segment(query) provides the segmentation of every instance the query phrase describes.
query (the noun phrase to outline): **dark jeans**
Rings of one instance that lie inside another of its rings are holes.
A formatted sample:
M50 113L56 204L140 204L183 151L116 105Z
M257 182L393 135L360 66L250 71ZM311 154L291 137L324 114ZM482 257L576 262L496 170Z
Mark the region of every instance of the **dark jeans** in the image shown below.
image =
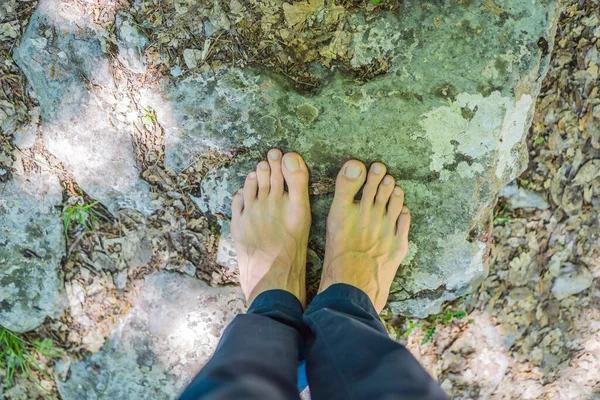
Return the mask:
M448 399L439 386L413 357L406 348L390 339L366 293L350 285L336 283L315 298L305 312L297 298L284 290L273 290L262 293L253 301L246 315L238 315L227 328L214 355L181 395L180 400L205 399L298 399L297 376L298 362L306 357L306 370L312 398L316 400L355 399L377 400L382 399Z

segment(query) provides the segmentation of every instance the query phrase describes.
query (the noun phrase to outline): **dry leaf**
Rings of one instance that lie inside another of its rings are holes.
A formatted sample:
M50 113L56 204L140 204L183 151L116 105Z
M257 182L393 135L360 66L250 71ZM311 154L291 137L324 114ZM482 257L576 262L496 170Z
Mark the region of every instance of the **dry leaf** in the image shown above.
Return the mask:
M309 16L316 14L319 8L323 7L324 4L324 0L309 0L309 2L299 2L291 4L285 3L283 5L284 14L287 25L292 28L297 29L301 29L304 23Z

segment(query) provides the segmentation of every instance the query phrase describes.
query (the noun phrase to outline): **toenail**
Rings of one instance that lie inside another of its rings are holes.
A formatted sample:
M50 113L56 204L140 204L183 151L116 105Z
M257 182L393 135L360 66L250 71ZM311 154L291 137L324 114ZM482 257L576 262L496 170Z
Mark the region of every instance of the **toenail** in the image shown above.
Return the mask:
M394 195L399 196L402 194L402 190L398 187L397 186L394 190Z
M256 173L254 172L250 172L252 173L249 173L248 177L251 179L257 178L256 177Z
M391 177L387 176L386 176L383 181L384 184L387 185L391 184L393 180Z
M297 157L293 156L289 156L284 159L284 164L287 170L291 171L295 171L299 169L300 165L298 160Z
M280 152L276 151L270 151L268 155L271 160L276 160L280 159L281 155Z
M263 170L264 170L268 169L268 165L265 161L264 163L262 162L260 163L259 164L259 168Z
M382 172L382 169L380 165L376 164L375 166L374 164L373 171L374 173L379 174Z
M403 213L401 214L407 214L409 211L407 207L405 206L404 206L401 212Z
M350 164L346 166L344 173L346 177L353 179L358 178L361 174L362 173L362 169L358 166L354 164Z

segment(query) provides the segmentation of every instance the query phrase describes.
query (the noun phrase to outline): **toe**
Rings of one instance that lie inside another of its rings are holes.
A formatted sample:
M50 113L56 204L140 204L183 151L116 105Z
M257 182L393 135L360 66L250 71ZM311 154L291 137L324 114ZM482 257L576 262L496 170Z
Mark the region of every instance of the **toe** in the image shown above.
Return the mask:
M281 196L284 191L284 179L282 171L281 163L282 153L279 149L271 149L268 153L268 159L271 171L270 182L271 189L270 190L271 194L275 196Z
M379 185L381 181L384 177L386 172L386 167L381 163L374 163L371 167L368 174L366 183L363 189L362 197L361 202L364 206L372 207L377 191Z
M402 240L408 240L408 234L410 226L411 215L409 209L404 205L397 222L397 228L396 235Z
M387 211L388 218L392 221L396 221L398 218L402 210L404 201L404 193L402 189L397 185L393 190L388 204Z
M260 200L265 198L268 196L270 189L270 168L269 163L265 161L261 161L257 166L256 175L257 173L258 191L258 199Z
M283 163L283 175L289 191L290 199L293 202L304 202L308 201L308 169L302 157L296 153L286 153L283 157L282 161Z
M232 218L239 218L241 214L243 209L244 203L242 192L242 188L234 195L231 206L232 214Z
M253 204L256 199L257 195L258 188L257 175L255 171L248 173L246 178L243 190L243 198L245 207L249 206L249 205Z
M375 205L378 209L385 210L385 206L386 207L391 195L394 188L394 178L390 175L386 175L379 186L377 192L375 201Z
M350 160L344 164L337 177L334 199L334 202L348 205L353 203L355 197L366 179L366 167L362 162L355 160Z

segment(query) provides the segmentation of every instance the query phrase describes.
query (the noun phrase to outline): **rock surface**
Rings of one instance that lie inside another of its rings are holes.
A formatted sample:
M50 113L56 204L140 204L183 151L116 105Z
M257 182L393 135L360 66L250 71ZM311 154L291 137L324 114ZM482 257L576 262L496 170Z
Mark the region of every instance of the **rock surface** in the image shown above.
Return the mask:
M66 5L50 0L43 0L33 15L19 47L14 50L14 58L23 70L40 101L44 143L48 150L61 161L83 189L91 196L99 200L115 213L117 208L133 207L148 215L153 209L149 185L138 177L140 172L136 164L133 142L129 130L133 128L127 112L128 99L115 95L116 85L111 70L103 33L91 23L90 16L77 13Z
M334 177L342 163L349 158L357 158L369 163L381 159L405 189L407 203L414 216L411 241L414 256L396 279L391 298L393 312L422 316L439 311L439 307L422 308L424 298L439 304L473 290L487 274L483 262L489 249L491 213L500 189L515 178L527 166L527 149L524 142L534 109L534 104L548 61L547 46L552 44L557 16L555 1L512 3L489 8L470 1L459 7L436 2L406 1L401 16L384 13L366 25L351 41L355 54L351 63L357 68L386 53L393 62L389 73L361 85L341 74L322 74L323 87L313 94L299 93L283 78L258 70L226 68L177 80L165 79L163 90L167 103L157 96L143 99L155 110L165 131L165 166L177 172L189 165L194 155L206 153L209 149L223 151L244 147L250 148L249 155L227 170L214 171L203 184L203 207L212 213L228 213L227 203L241 183L249 161L255 162L270 147L276 146L301 153L308 163L314 182ZM324 222L331 195L316 197L314 240L322 243Z
M58 180L54 175L44 174L21 175L13 181L0 185L0 325L16 332L24 332L37 328L48 316L56 318L60 316L66 304L60 268L65 246L60 210L55 207L62 203L62 189Z
M539 193L519 187L516 183L513 182L502 189L499 196L507 198L510 202L512 209L523 208L534 208L544 210L550 207L548 201Z
M137 26L131 15L124 13L119 13L116 18L116 23L118 38L118 59L123 63L126 68L135 73L142 73L146 71L146 60L143 54L145 46L148 44L148 39Z
M552 293L559 301L570 296L581 292L587 289L592 285L593 277L590 271L585 267L576 267L572 265L568 265L561 269L552 287Z
M71 366L70 377L66 382L57 381L60 393L64 400L95 399L174 399L210 357L217 345L223 330L235 316L245 310L243 297L240 289L229 287L213 288L191 277L163 271L148 276L142 293L130 312L113 331L101 351Z
M311 169L313 185L330 181L347 158L385 162L403 187L413 218L410 253L392 288L391 305L393 312L421 316L440 311L438 305L474 290L487 274L484 264L490 244L490 225L493 208L499 191L527 166L527 150L524 141L546 66L558 15L556 0L488 5L470 1L458 6L410 0L403 3L403 13L382 12L368 22L358 15L350 19L354 29L349 41L353 68L368 68L373 60L389 60L387 73L362 84L338 71L314 70L323 84L312 93L298 92L287 78L261 69L238 69L227 65L213 71L199 68L204 55L187 53L186 62L199 73L162 79L162 88L140 87L137 98L141 107L154 112L164 134L165 167L176 174L189 166L197 155L237 152L240 147L249 150L228 167L210 171L202 184L198 204L206 213L228 215L228 203L249 169L272 146L301 153ZM148 184L140 179L133 142L137 117L127 95L119 96L119 81L113 77L106 49L106 32L93 23L91 16L70 12L67 3L55 8L57 0L43 0L14 55L40 98L46 148L62 161L86 192L106 205L114 213L118 207L133 207L148 215L154 209ZM323 246L325 218L331 199L331 187L313 197L314 220L313 243ZM139 35L135 46L121 43L121 56L144 45ZM121 28L134 24L122 15L118 19Z

